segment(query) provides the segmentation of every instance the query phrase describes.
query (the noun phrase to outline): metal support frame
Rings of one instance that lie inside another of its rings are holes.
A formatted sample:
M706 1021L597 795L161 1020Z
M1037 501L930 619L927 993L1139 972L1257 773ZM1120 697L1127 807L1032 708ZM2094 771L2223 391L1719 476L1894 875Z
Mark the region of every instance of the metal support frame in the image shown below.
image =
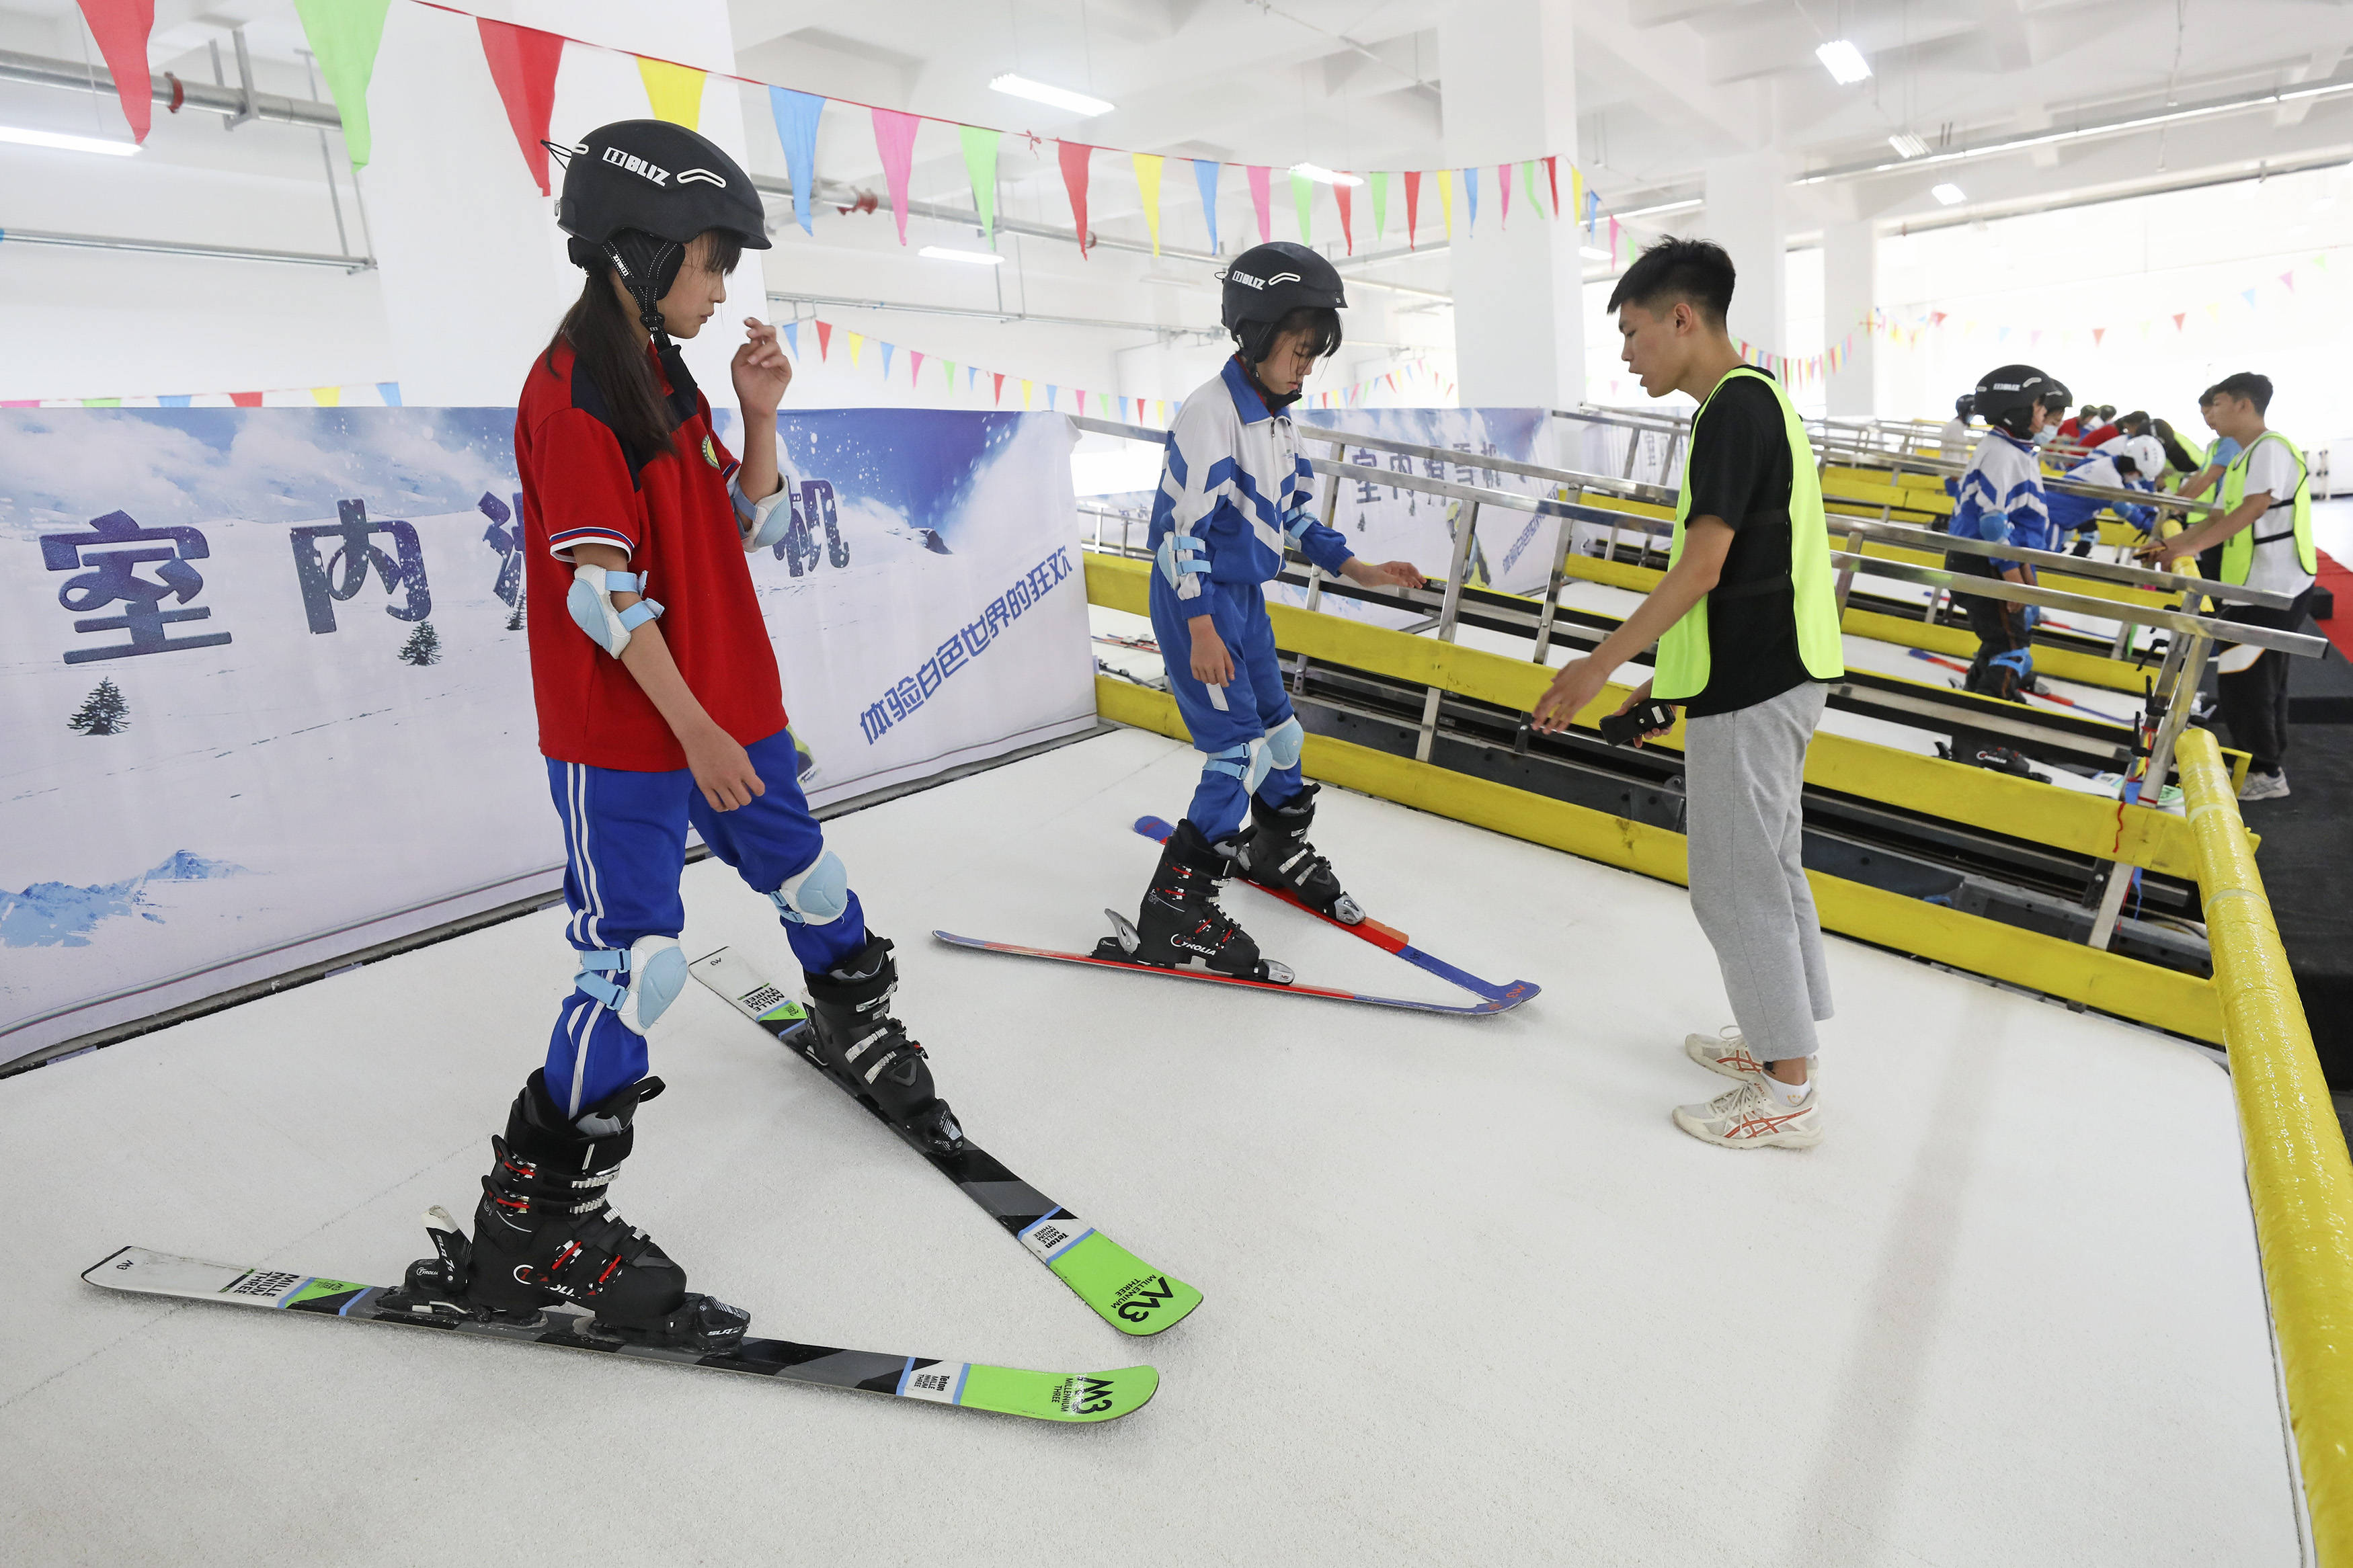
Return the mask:
M1456 536L1436 630L1440 641L1451 644L1455 639L1460 602L1481 506L1477 499L1464 501L1458 510ZM1434 685L1427 689L1416 744L1415 760L1426 763L1431 758L1441 698L1441 689Z
M1546 594L1536 629L1532 662L1540 665L1547 663L1554 626L1559 606L1558 600L1566 581L1566 563L1574 542L1574 526L1570 518L1556 519L1551 567Z

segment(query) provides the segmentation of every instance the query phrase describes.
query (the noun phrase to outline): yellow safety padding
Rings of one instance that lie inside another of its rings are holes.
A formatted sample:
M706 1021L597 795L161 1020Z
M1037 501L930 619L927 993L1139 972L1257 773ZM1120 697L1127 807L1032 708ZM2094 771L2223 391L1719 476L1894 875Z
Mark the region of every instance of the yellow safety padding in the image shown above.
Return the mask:
M2194 976L1838 878L1808 872L1824 929L2208 1040L2221 1038L2221 1016L2210 984ZM1687 882L1686 840L1677 833L1311 732L1301 763L1309 776L1559 850L1679 884ZM1162 692L1098 676L1097 706L1101 717L1179 739L1187 735L1172 698Z
M1818 732L1809 750L1805 779L1810 784L2063 849L2187 878L2194 871L2194 855L2181 819L2141 805L2121 807L2099 797L1832 733ZM1552 679L1552 668L1523 659L1277 604L1268 605L1278 647L1333 663L1521 710L1531 710ZM1139 561L1088 555L1090 599L1110 607L1143 613L1151 567ZM1611 683L1574 721L1588 730L1623 704L1632 687ZM1652 744L1680 751L1684 742L1681 717L1673 730Z
M2353 1166L2232 787L2211 735L2190 731L2177 747L2197 847L2207 930L2265 1282L2318 1561L2329 1565L2353 1564Z

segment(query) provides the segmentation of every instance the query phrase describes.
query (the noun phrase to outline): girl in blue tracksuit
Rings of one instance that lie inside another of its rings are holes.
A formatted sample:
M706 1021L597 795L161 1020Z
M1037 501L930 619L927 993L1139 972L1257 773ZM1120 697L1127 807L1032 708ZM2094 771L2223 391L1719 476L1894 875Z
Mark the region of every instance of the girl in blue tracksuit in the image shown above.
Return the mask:
M1224 275L1222 317L1240 351L1184 402L1170 433L1148 541L1155 552L1149 608L1171 689L1195 746L1207 759L1188 809L1166 846L1134 930L1104 943L1104 955L1176 968L1198 963L1223 973L1288 981L1289 971L1261 961L1255 943L1215 902L1216 881L1235 871L1350 925L1365 917L1308 841L1317 786L1303 782L1299 764L1304 737L1285 690L1262 585L1281 574L1287 547L1296 547L1320 570L1364 585L1419 586L1422 574L1409 563L1367 563L1354 557L1342 535L1312 518L1313 476L1287 412L1314 363L1339 348L1345 296L1337 271L1315 251L1280 241L1247 250Z
M2047 418L2042 397L2050 379L2031 365L2007 365L1989 374L1977 387L1977 410L1993 426L1977 447L1957 488L1957 503L1947 530L1957 537L2043 551L2052 548L2052 519L2034 439ZM2021 701L2033 680L2031 632L2036 617L2033 607L1956 591L1955 603L1964 610L1981 645L1964 681L1965 689ZM2020 562L1956 552L1947 554L1945 567L1955 574L2026 583L2035 580L2032 568Z

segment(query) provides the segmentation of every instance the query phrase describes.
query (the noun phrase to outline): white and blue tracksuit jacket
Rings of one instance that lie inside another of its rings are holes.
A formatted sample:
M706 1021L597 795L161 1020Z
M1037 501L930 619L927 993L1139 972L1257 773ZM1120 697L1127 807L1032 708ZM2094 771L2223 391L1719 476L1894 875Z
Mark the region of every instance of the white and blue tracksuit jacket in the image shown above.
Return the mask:
M1947 530L1956 536L2039 550L2054 549L2052 521L2035 446L1996 429L1980 440L1957 487L1957 504ZM1995 558L1987 562L1997 574L2020 565L2016 561Z
M1238 832L1250 794L1244 780L1258 773L1257 795L1271 806L1293 798L1302 783L1296 762L1297 738L1261 587L1279 575L1290 543L1324 572L1336 574L1354 555L1343 536L1313 518L1314 478L1287 413L1270 410L1236 358L1229 360L1217 376L1185 399L1168 436L1148 541L1155 554L1148 603L1170 687L1196 748L1209 756L1188 815L1211 843ZM1232 681L1213 687L1194 679L1189 668L1190 619L1207 613L1234 660ZM1252 751L1277 737L1272 768Z
M2052 491L2046 499L2054 538L2063 539L2070 531L2096 535L2096 516L2110 504L2095 499ZM2126 479L2116 468L2113 457L2103 452L2071 467L2064 477L2082 483L2115 488L2153 490L2155 487L2142 479ZM2155 509L2119 503L2115 508L2118 515L2146 533L2154 526Z

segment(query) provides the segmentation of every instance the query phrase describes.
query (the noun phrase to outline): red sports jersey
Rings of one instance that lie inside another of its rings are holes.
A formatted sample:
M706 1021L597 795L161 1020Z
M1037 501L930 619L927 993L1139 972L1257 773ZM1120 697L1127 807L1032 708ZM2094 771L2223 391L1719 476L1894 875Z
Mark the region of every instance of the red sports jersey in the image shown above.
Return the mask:
M607 543L629 552L628 572L648 574L644 593L665 606L657 625L687 685L716 723L746 746L786 727L777 667L761 614L726 483L738 465L712 432L709 405L674 355L670 374L655 364L681 423L669 451L634 472L604 414L606 401L587 376L576 374L569 347L538 356L521 395L515 437L526 541L529 645L543 753L553 759L620 770L670 771L687 766L682 749L628 670L583 632L565 606L574 578L570 549L583 542Z

